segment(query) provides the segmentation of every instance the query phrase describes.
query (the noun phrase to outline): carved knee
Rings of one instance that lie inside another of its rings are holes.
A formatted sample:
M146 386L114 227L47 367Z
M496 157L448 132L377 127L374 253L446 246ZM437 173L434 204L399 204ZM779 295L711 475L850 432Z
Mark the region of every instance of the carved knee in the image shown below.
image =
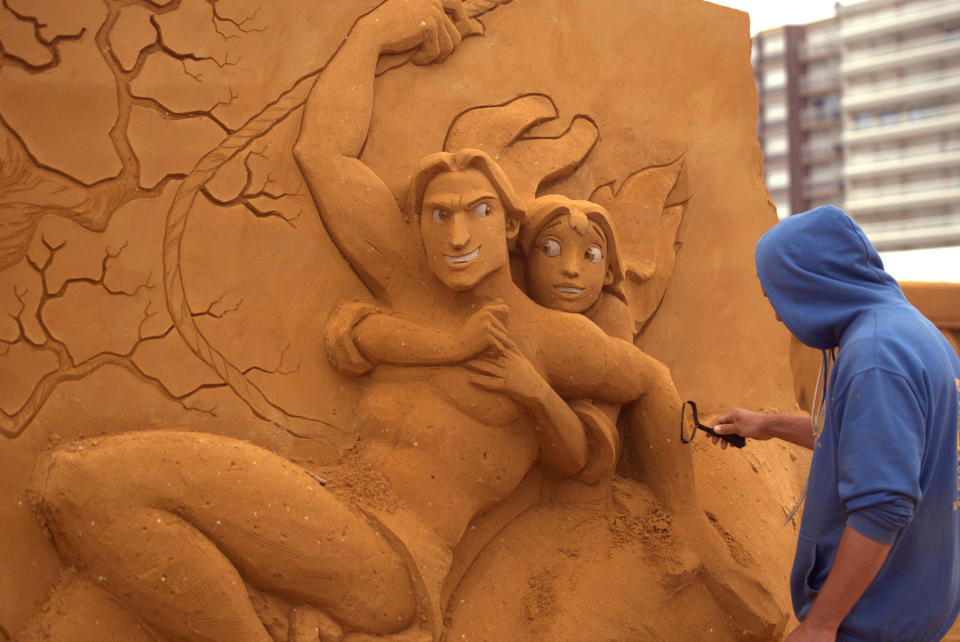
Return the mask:
M58 547L70 539L66 535L79 530L84 518L85 507L99 505L96 495L102 486L91 479L82 443L44 451L36 462L28 492L28 496L38 519Z

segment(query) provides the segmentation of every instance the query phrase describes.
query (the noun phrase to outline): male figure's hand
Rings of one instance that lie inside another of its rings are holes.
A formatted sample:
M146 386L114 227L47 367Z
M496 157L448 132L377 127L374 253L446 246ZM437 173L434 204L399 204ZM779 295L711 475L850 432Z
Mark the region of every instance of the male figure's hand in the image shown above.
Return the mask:
M462 6L461 0L389 0L362 19L363 26L378 32L381 45L381 53L400 53L417 49L412 59L414 63L424 65L445 60L465 36L476 34L481 30L478 22L470 20Z

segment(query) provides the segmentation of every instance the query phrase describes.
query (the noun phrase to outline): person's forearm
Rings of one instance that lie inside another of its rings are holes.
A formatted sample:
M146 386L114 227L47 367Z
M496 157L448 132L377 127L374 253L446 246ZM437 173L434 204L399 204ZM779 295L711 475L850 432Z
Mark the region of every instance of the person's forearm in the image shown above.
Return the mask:
M521 401L535 421L541 447L541 462L548 469L565 476L573 475L583 469L587 462L589 454L589 448L586 431L580 419L560 396L544 381L539 394L535 397Z
M765 414L764 419L764 428L769 437L781 439L804 447L812 450L814 446L814 441L812 420L809 415L793 415Z
M352 329L351 334L358 349L370 362L407 366L425 366L452 365L461 362L470 355L463 355L463 350L458 350L458 342L446 333L434 331L391 315L379 313L367 316Z
M803 622L803 626L810 630L835 634L841 623L872 582L885 561L891 546L876 541L859 533L848 525L843 532L831 570L809 613Z
M300 135L294 150L298 156L308 154L312 157L358 157L367 135L372 113L376 64L381 52L381 43L372 22L362 18L354 24L342 47L324 69L313 88L305 106Z

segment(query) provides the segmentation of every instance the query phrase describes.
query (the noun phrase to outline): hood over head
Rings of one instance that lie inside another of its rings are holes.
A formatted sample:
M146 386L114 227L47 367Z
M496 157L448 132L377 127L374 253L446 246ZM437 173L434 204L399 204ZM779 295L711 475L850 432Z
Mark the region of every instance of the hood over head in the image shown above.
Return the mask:
M838 346L843 333L855 318L868 309L883 305L907 302L897 282L884 271L880 257L859 226L841 210L831 206L825 206L787 218L768 231L757 243L755 257L758 276L765 293L774 309L792 334L809 346L823 350Z

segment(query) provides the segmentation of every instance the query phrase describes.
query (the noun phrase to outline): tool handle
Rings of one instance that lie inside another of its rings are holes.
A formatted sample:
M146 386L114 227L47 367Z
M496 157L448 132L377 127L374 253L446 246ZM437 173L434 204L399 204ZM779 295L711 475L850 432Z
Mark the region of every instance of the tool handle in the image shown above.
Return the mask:
M697 427L707 433L724 441L737 448L743 448L746 444L746 440L743 436L735 434L718 434L710 427L701 424L697 424Z

